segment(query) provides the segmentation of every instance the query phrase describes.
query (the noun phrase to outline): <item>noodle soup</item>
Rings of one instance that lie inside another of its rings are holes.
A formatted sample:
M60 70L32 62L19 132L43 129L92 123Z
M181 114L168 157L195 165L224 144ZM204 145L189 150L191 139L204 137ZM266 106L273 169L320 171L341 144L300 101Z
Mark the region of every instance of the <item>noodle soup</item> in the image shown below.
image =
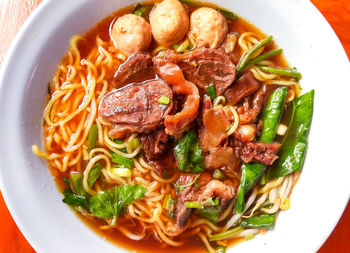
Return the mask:
M59 65L49 86L48 102L43 117L44 122L45 152L40 152L34 144L33 152L47 159L51 171L64 196L63 202L72 206L81 219L101 235L123 247L141 252L174 252L180 250L186 252L224 252L226 248L238 241L251 238L273 227L279 211L289 209L289 195L299 176L305 153L312 112L313 92L300 96L300 73L294 68L290 68L272 39L244 20L229 11L208 3L168 0L158 2L146 2L124 8L107 17L84 35L76 35L71 39L68 52ZM295 132L300 124L306 125L302 133ZM300 123L300 115L308 115L306 122ZM218 22L211 24L206 17Z

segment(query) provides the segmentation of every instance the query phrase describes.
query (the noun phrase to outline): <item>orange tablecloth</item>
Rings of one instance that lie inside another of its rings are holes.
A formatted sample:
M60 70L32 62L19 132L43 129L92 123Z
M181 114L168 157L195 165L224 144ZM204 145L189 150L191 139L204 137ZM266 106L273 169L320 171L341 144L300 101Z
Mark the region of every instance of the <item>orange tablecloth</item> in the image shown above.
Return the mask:
M0 64L14 36L27 17L32 11L42 0L0 0L0 53ZM322 13L334 29L342 43L350 59L350 0L311 0ZM0 215L1 219L0 226L0 252L13 253L11 252L32 253L34 251L18 229L11 216L0 193ZM331 235L319 251L319 253L340 252L350 252L350 201L342 217Z

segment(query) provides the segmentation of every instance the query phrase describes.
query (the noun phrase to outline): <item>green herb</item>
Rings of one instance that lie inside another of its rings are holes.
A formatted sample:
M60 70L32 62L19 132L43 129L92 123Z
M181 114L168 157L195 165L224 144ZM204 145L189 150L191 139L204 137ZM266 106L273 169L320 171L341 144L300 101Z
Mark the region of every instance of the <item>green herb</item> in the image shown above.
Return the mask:
M90 210L92 214L98 217L107 218L111 218L116 216L120 216L124 214L126 210L126 206L136 200L144 196L146 190L143 186L137 185L122 185L107 190L103 192L98 193L90 198L89 205L90 203Z
M198 179L200 175L198 174L197 174L192 182L186 185L174 184L174 185L176 189L179 193L183 193L181 192L186 188L191 186L195 184L197 179Z
M272 50L253 59L248 62L245 68L246 69L253 65L258 64L258 63L271 57L279 54L283 52L283 49L275 49L277 50Z
M90 171L88 178L88 184L91 189L98 178L99 178L102 172L101 169L102 169L100 163L96 163L92 169Z
M214 85L212 84L206 87L207 92L211 99L212 100L214 100L217 96L216 89Z
M238 16L232 12L228 10L222 9L217 9L224 17L234 20L238 19Z
M186 209L187 208L204 208L203 204L195 201L191 202L185 202Z
M271 42L273 37L272 36L268 36L268 37L260 41L249 50L245 52L238 62L236 69L237 69L237 73L238 75L242 73L243 73L246 68L248 63L251 58L258 50Z
M117 144L122 144L125 142L121 139L116 138L112 140L114 141L112 142L115 142ZM125 153L126 151L127 153L127 150L125 146L124 148L118 149L121 151Z
M277 68L265 66L260 66L259 68L264 71L267 72L280 75L287 76L294 78L297 81L299 81L302 77L301 73L296 70L298 69L294 68Z
M145 5L137 4L133 12L136 16L137 15L141 17L145 17L144 16L149 9L150 9L151 5Z
M165 96L161 96L158 100L158 103L164 104L168 105L170 101L170 98Z
M134 167L134 163L132 159L126 158L122 156L112 152L112 162L129 169L132 169Z
M214 223L217 223L221 210L220 204L215 206L206 206L202 209L195 209L195 214L200 217L208 220Z
M179 170L187 172L197 173L198 172L202 172L204 169L204 163L202 153L202 151L199 146L199 141L197 136L195 132L192 130L185 133L183 138L178 141L174 149L174 151L178 166Z
M72 192L67 189L65 189L63 193L64 195L64 197L62 201L67 204L74 206L80 206L86 209L88 208L88 199L87 197L82 195L76 194Z
M83 179L83 174L80 172L71 172L70 175L71 182L73 187L72 188L73 192L79 195L86 196L88 196L88 194L85 190L82 183Z
M164 209L169 210L170 210L172 205L174 204L174 200L172 199L170 194L167 194L164 199L163 206Z
M213 235L209 237L209 241L213 241L222 240L226 239L239 234L239 233L243 231L243 227L239 226L236 227L230 230L225 231L225 232Z
M217 198L213 199L213 197L211 197L204 202L210 205L215 206L219 204L219 199Z
M249 218L246 218L239 222L239 225L246 228L258 228L271 229L273 228L276 214L268 214L263 213L256 215Z
M88 152L89 151L95 147L97 139L98 131L98 129L97 124L92 124L91 128L90 129L87 141L88 148Z

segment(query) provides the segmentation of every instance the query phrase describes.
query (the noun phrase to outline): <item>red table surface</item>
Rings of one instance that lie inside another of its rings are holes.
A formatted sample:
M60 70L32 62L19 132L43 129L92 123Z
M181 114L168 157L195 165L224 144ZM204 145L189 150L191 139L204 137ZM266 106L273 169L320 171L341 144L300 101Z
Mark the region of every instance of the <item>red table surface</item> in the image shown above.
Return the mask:
M0 53L0 65L12 40L20 27L28 16L42 0L0 0ZM313 4L317 7L330 24L337 34L345 49L349 58L350 58L350 0L312 0ZM0 252L4 252L9 253L13 252L30 253L35 252L17 227L10 214L0 193L0 215L1 219L0 226ZM349 202L342 216L334 230L330 236L318 252L318 253L339 252L350 252L350 202Z

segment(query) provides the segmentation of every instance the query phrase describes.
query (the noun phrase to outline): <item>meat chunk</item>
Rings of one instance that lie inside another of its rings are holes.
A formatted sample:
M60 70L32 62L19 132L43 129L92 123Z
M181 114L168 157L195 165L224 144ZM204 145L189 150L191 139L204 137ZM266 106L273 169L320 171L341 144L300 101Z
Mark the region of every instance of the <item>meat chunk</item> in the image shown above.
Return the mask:
M228 103L234 106L238 103L244 98L252 94L259 89L259 85L260 86L258 82L254 77L251 72L246 72L225 92L225 96L228 101Z
M251 105L251 107L248 99L246 99L245 103L240 107L238 108L239 120L240 124L244 124L255 123L257 120L257 118L261 111L265 95L266 95L267 90L267 86L263 85L256 93L253 98Z
M160 157L166 148L166 145L168 141L168 136L165 132L164 128L163 128L151 132L147 134L142 134L141 139L142 146L146 156L148 160L153 160Z
M115 44L118 49L123 53L128 56L134 53L139 52L145 50L150 46L152 38L151 27L149 23L143 18L134 14L125 14L117 19L113 26L111 30L111 38Z
M130 56L128 58L124 63L120 65L117 71L114 76L114 81L110 83L113 85L109 88L115 88L126 81L129 78L135 75L140 72L148 69L152 67L152 57L148 54L140 52L133 54Z
M197 49L193 50L188 53L184 54L176 54L172 51L168 52L165 58L170 61L179 65L179 66L184 73L185 78L203 89L211 84L215 85L217 94L219 95L223 94L228 87L232 84L235 78L236 70L235 66L230 59L223 48L221 47L218 49L206 48L202 47Z
M105 121L109 122L113 125L113 129L110 132L110 136L114 138L120 138L130 133L148 133L162 125L164 121L164 117L171 112L173 105L172 100L173 94L171 89L163 80L151 80L140 84L131 84L108 93L104 96L99 105L99 114ZM166 105L158 102L159 98L163 96L170 98L170 103Z
M203 47L215 48L219 47L225 38L228 30L228 26L225 18L216 10L212 8L206 7L201 7L192 12L190 19L190 36L196 39L196 46L199 47L205 46Z
M209 148L209 153L206 155L205 160L205 168L211 170L217 169L221 169L228 172L232 172L236 170L239 166L240 165L240 161L236 156L233 148L231 147L219 147L215 148Z
M234 137L242 142L244 142L245 143L254 141L255 136L257 131L255 126L252 124L247 124L243 125L240 125L234 133Z
M250 142L245 145L241 151L241 158L244 162L248 163L254 161L262 163L267 165L271 165L278 157L276 154L281 144L277 143L265 144L267 143L254 143Z
M176 65L165 60L161 59L155 59L155 65L157 73L159 74L161 78L171 85L175 93L185 95L186 99L184 103L181 111L173 115L167 115L164 122L165 128L166 133L175 137L176 138L180 138L184 131L188 130L191 122L197 117L200 100L199 92L197 87L193 83L186 81L180 68Z
M196 201L205 205L207 204L207 200L212 197L215 197L219 199L221 207L225 208L229 202L236 194L236 190L234 186L228 185L218 180L213 179L208 173L201 173L197 181L198 187L192 182L195 180L196 174L182 174L176 183L181 187L181 191L177 190L177 194L178 202L176 210L175 220L175 224L178 229L182 229L191 212L191 208L186 208L185 203L192 201Z
M200 130L199 134L199 138L200 146L202 150L206 151L210 148L219 146L222 141L227 138L227 130L230 123L225 111L219 108L210 108L203 113L203 125Z

